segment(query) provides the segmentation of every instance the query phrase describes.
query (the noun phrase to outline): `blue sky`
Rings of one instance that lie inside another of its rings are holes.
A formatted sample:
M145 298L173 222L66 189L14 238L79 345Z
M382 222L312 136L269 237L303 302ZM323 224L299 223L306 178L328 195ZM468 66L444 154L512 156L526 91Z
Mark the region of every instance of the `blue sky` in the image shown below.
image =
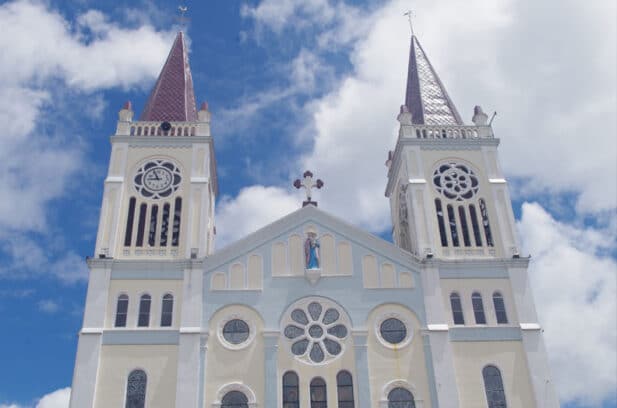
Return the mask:
M613 1L533 0L466 1L445 0L436 4L427 0L354 1L334 0L228 0L212 2L187 1L192 70L197 100L210 102L221 190L217 203L217 243L220 247L298 207L301 197L290 183L308 167L327 183L318 197L321 208L385 238L390 228L387 201L384 196L386 153L395 143L398 106L402 103L410 32L402 12L414 8L416 33L464 119L469 122L474 104L481 104L486 112L499 111L493 127L501 141L501 162L509 180L524 254L532 253L530 274L557 388L565 407L614 407L617 369L616 288L617 167L616 92L616 7ZM0 407L66 408L86 288L85 256L92 255L102 189L117 112L128 99L140 113L177 30L176 1L17 1L0 2L0 120L5 126L0 135L0 317L4 330L0 358L5 370L0 371Z

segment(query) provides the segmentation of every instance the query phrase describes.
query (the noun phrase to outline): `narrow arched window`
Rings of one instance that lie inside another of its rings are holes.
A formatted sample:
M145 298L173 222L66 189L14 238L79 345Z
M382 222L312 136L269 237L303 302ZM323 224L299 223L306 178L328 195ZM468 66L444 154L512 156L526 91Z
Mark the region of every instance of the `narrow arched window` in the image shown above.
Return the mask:
M443 247L447 247L448 243L446 233L446 232L443 209L442 208L441 200L435 198L435 204L437 217L440 236L441 244Z
M131 246L132 242L132 236L134 220L134 217L136 201L135 197L130 197L129 204L127 216L127 220L124 246Z
M481 232L479 226L476 209L474 205L470 205L469 208L470 215L473 232L476 245L478 247L482 246Z
M151 295L143 294L140 299L139 310L138 323L138 327L148 327L150 318L151 300Z
M145 226L146 222L146 219L147 205L144 203L140 205L139 217L136 244L136 246L143 246Z
M129 374L127 382L125 408L144 408L145 406L147 379L146 373L142 370L134 370Z
M299 380L297 374L294 372L286 372L283 376L283 408L299 408Z
M181 221L182 203L182 199L179 197L175 199L174 214L172 229L172 246L178 246L179 244L180 229Z
M453 319L454 324L464 324L464 318L461 300L459 295L456 293L452 293L450 296L450 300Z
M170 209L170 204L168 203L163 204L161 228L161 233L160 246L163 247L167 246L168 236L169 221Z
M169 294L165 294L162 299L161 318L161 327L169 327L172 325L173 315L173 295Z
M460 246L459 241L455 216L454 211L452 205L448 205L447 207L448 221L450 228L451 237L453 245L453 246L457 247Z
M388 408L415 408L415 403L414 398L411 392L403 388L399 387L390 391L388 395Z
M222 399L221 408L248 408L248 399L245 394L239 391L231 391L224 395Z
M337 375L337 388L338 408L355 408L354 399L353 382L351 374L347 371L340 371Z
M155 246L156 242L156 235L158 215L158 205L152 205L151 209L150 220L149 232L148 241L149 246Z
M129 298L127 294L123 294L118 297L117 302L116 314L115 318L115 322L114 327L126 327Z
M311 408L327 408L327 396L326 385L325 381L321 378L314 378L310 384L310 394Z
M464 244L467 247L471 246L471 242L470 238L468 225L467 218L464 206L459 206L458 208L461 227Z
M493 294L493 302L495 310L497 322L499 324L507 324L508 322L507 314L506 312L504 300L502 296L498 291Z
M488 408L507 408L504 388L501 373L497 367L490 365L484 368L482 372L483 376Z
M482 223L484 228L485 233L485 237L487 245L492 247L494 244L489 221L488 212L484 199L480 199L479 202L480 211L482 219Z
M480 293L474 292L472 295L472 303L476 324L486 324L486 319L484 310L482 297Z

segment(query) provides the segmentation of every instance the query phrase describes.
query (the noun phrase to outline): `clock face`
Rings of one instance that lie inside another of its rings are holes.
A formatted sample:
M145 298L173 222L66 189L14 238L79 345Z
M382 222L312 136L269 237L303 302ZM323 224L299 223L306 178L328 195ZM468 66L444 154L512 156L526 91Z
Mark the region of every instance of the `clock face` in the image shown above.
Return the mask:
M138 169L134 178L134 185L137 191L144 197L152 199L166 198L173 194L179 188L181 181L181 172L178 166L171 161L162 159L158 160L152 160L147 162Z

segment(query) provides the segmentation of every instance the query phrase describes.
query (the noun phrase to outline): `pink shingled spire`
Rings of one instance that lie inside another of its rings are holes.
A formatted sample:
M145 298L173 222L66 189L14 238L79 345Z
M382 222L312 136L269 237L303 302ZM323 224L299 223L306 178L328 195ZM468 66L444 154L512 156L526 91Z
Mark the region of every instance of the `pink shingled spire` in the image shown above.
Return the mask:
M183 33L179 31L170 52L140 119L142 121L197 121L197 112L192 79L187 50Z

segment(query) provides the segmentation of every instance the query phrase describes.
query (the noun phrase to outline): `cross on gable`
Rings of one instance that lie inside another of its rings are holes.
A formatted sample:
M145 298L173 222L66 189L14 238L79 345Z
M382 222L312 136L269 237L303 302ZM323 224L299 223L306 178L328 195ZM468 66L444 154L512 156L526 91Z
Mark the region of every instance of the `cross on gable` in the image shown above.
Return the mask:
M314 188L321 189L324 184L322 180L318 179L313 183L313 173L307 170L303 175L303 179L296 179L293 184L297 189L304 187L306 195L306 201L303 201L303 207L308 205L312 205L317 207L317 202L312 200L312 189Z

